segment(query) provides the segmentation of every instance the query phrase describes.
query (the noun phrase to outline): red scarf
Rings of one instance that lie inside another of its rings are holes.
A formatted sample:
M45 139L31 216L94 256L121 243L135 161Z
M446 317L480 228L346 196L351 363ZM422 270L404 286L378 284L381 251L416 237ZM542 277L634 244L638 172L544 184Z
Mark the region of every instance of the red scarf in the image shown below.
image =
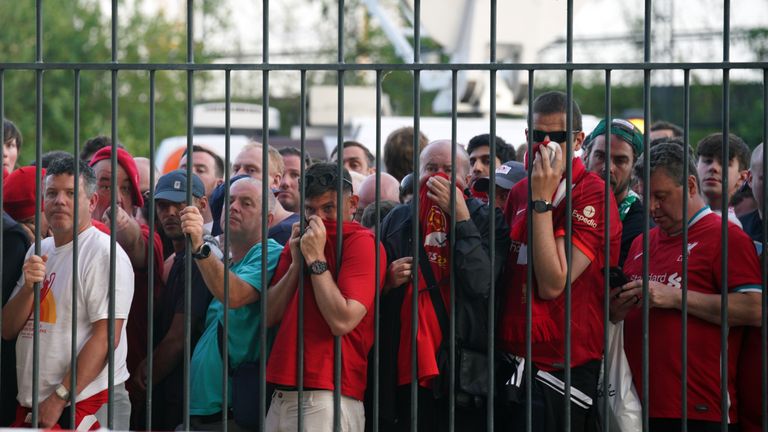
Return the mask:
M448 237L450 222L450 215L446 214L434 201L427 196L428 189L426 185L428 178L423 178L420 185L419 206L420 241L424 248L433 274L447 309L449 302L450 263L450 243ZM419 382L421 386L429 387L433 378L439 373L435 355L442 339L442 333L423 274L419 271L418 288L418 303L419 315L417 337ZM398 354L398 384L402 385L411 382L411 338L412 284L408 282L401 311L400 348ZM463 199L464 195L457 189L457 199ZM434 175L448 179L444 172Z

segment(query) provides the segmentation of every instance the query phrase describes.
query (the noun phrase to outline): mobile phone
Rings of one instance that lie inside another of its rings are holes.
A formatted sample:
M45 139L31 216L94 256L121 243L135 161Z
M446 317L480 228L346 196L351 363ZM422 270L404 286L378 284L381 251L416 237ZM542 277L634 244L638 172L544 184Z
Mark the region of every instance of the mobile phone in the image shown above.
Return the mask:
M611 288L616 288L624 285L630 281L628 279L620 267L611 267L609 270L609 284Z

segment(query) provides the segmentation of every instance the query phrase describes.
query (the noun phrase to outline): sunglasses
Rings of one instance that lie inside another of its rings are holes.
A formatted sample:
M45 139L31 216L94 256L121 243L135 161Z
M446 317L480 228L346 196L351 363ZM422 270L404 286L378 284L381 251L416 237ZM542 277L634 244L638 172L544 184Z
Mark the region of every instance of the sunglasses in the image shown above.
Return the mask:
M318 176L306 173L304 177L306 184L314 184L316 183L324 187L329 186L333 186L339 183L337 174L328 173ZM353 185L352 183L348 178L343 178L343 181L348 184L351 189Z
M562 143L566 141L568 132L566 131L543 131L534 129L532 132L532 138L533 142L539 143L545 141L546 137L549 137L550 141L558 143ZM577 130L572 132L574 133L581 132Z

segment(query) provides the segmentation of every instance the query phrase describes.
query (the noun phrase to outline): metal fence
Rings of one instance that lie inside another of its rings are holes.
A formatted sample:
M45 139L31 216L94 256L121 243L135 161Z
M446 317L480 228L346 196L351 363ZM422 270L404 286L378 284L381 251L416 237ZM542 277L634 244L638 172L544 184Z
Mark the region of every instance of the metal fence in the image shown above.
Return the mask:
M334 64L279 64L269 62L270 43L268 30L270 5L268 0L263 0L263 62L250 64L195 64L192 42L194 29L193 1L187 1L187 57L185 63L121 63L117 54L118 29L118 0L112 0L112 57L110 63L47 63L42 54L42 0L36 0L36 57L34 63L0 63L0 117L4 117L3 72L12 70L33 71L36 76L36 168L41 169L43 118L43 72L55 70L72 71L72 90L75 96L73 143L80 143L80 76L82 71L110 71L112 85L112 172L117 171L116 147L120 131L116 119L118 114L117 89L122 71L147 71L150 88L149 153L153 165L155 159L155 78L158 71L185 71L187 75L187 124L188 154L192 153L194 85L195 74L203 71L224 71L227 107L227 149L224 164L229 168L232 157L229 150L231 74L234 71L257 71L263 74L263 107L269 106L269 74L276 71L299 71L301 81L301 150L303 155L306 142L307 112L307 72L329 71L338 73L338 128L339 146L343 140L345 73L372 70L376 74L377 142L376 143L377 172L382 172L381 162L383 154L381 144L382 77L387 71L407 71L413 74L414 148L417 148L420 119L420 78L423 70L451 71L453 88L452 137L454 143L452 161L456 161L457 95L456 94L459 71L480 70L490 74L491 95L496 95L496 76L499 71L513 70L528 74L529 129L532 129L532 102L534 99L534 78L539 71L555 70L566 72L566 90L569 103L573 100L573 73L581 70L603 71L605 81L606 124L611 124L611 84L612 71L643 71L643 117L647 126L651 119L651 72L656 70L682 71L684 76L684 141L688 144L690 130L690 71L709 69L722 71L723 134L729 134L729 72L735 68L763 71L763 106L768 106L768 64L762 62L731 62L729 56L730 1L724 1L722 60L702 63L657 63L651 57L651 0L645 0L643 63L573 63L573 0L567 0L566 61L564 63L503 64L496 61L496 0L491 0L490 43L490 62L472 64L424 64L421 59L420 26L414 25L413 40L415 41L413 62L409 64L345 64L344 39L344 0L338 2L338 57ZM185 258L184 418L182 427L189 430L190 332L191 299L191 243L188 239ZM721 333L722 430L728 430L728 290L723 290L721 299L722 332ZM686 246L688 242L688 229L684 224L681 247L683 262L682 295L683 295L682 318L683 319L683 343L681 347L669 347L681 350L683 369L681 393L684 407L687 406L687 364L688 364L687 323L687 284L688 284ZM418 271L413 274L412 321L411 430L417 430L417 384L418 380L416 338L418 329ZM761 258L763 296L762 296L762 413L768 412L767 261L765 252ZM377 281L375 306L375 342L373 347L373 392L372 411L365 414L373 418L374 430L378 430L379 402L379 276L383 270L376 264ZM340 428L342 354L340 337L335 337L334 429ZM649 389L649 297L644 294L641 313L643 314L643 389ZM449 381L449 424L454 425L455 308L451 307L451 327L448 335L451 348ZM488 430L495 430L495 356L488 355L488 369L490 374L487 405ZM148 352L153 352L153 242L149 241ZM111 236L109 334L114 334L116 236ZM571 393L571 366L572 345L571 328L568 324L565 337L565 400L568 401ZM498 288L494 282L490 288L488 326L489 353L492 354L496 346L494 300ZM723 218L722 287L728 286L727 219ZM267 268L267 202L262 203L262 268ZM40 253L41 180L38 176L36 186L38 193L34 251ZM571 323L570 248L567 248L568 276L564 295L566 300L565 323ZM303 386L304 341L301 337L296 341L298 350L298 386L300 400ZM114 398L114 339L109 338L109 388L111 401ZM39 376L36 372L33 376L32 424L37 424L39 409L38 386ZM34 329L36 335L40 325L40 284L34 288ZM572 214L571 190L573 175L571 165L566 163L567 214ZM527 430L532 430L531 375L526 380L528 402L526 407ZM488 126L492 141L496 130L496 98L490 97L490 115ZM527 306L527 362L531 363L531 303ZM224 360L222 406L228 406L228 365ZM648 294L649 256L643 255L643 292ZM644 430L648 430L649 410L648 392L642 393ZM229 253L229 209L225 209L224 252ZM268 173L269 158L267 151L270 137L264 133L263 172ZM148 386L146 408L148 426L152 418L152 386ZM262 378L266 371L267 347L261 343L260 368ZM452 205L450 235L455 233L455 187L451 195ZM268 400L266 382L262 380L257 390L263 404ZM494 236L490 235L490 273L494 274ZM36 336L34 342L35 369L38 370L38 357L43 354ZM609 315L607 266L605 272L605 317ZM566 244L571 245L572 228L570 218L566 218ZM495 172L496 147L491 143L490 172ZM112 204L117 200L116 178L112 176L111 195ZM150 231L155 232L154 206L149 206ZM531 299L532 266L528 266L527 295ZM341 225L338 226L336 250L341 255L342 241ZM229 282L224 278L225 308L229 308ZM455 303L455 275L451 275L451 306ZM768 171L768 147L763 148L763 171ZM77 346L73 337L71 364L77 364ZM569 134L567 144L567 161L573 153L572 135ZM108 427L112 427L115 415L112 403L109 406ZM75 235L73 269L77 269L78 241ZM304 276L299 283L299 305L303 305ZM763 136L768 136L768 111L764 111ZM415 244L413 254L413 268L418 268L419 251ZM421 1L415 0L415 22L419 22ZM493 212L490 212L490 232L494 233L497 223ZM567 114L568 130L572 130L573 112L572 105ZM148 382L152 382L152 356L148 355ZM416 150L413 157L414 172L419 172L419 158ZM566 419L570 418L571 405L567 401L563 407ZM727 196L727 165L723 177L723 194ZM644 179L650 179L650 166L645 158ZM723 146L722 161L730 160L728 146ZM266 316L267 298L262 296L261 315ZM412 238L419 238L419 224L413 224ZM299 310L299 328L304 328L303 306ZM268 110L264 110L263 129L268 131ZM261 325L261 341L267 341L267 328ZM262 197L270 193L266 180L262 184ZM299 405L299 429L303 429L302 405ZM643 192L643 202L651 200L648 187ZM228 334L228 314L224 314L224 334ZM650 145L647 133L643 141L646 155ZM382 235L378 221L374 230L377 240ZM268 286L267 272L262 272L262 286ZM377 180L376 202L380 201L380 180ZM649 230L649 214L644 215L645 232ZM418 219L419 205L415 201L413 218ZM72 388L75 388L76 367L72 367ZM414 196L419 197L419 181L414 183ZM228 343L223 345L223 358L228 358ZM643 249L649 250L648 236L644 236ZM768 431L768 419L763 418L762 430ZM493 209L495 197L489 193L489 206ZM112 217L110 229L116 233L116 221ZM303 177L301 183L301 208L304 200ZM187 202L192 202L191 188L187 188ZM609 242L605 246L605 256L611 256ZM193 164L187 164L187 175L190 179ZM490 177L490 190L495 190L495 179ZM605 196L611 193L610 185L605 183ZM724 199L722 212L728 214L727 202ZM79 158L79 144L71 150ZM680 414L684 421L688 415L685 408ZM604 339L607 347L609 330L605 330ZM455 171L450 175L453 185L456 181ZM689 220L685 204L683 220ZM763 237L763 251L768 243L768 238ZM76 314L77 301L73 298L72 306ZM225 184L229 184L230 175L227 169ZM610 223L605 228L605 236L609 236ZM532 251L528 250L528 262L532 262ZM301 171L305 171L304 158L301 158ZM338 190L342 189L342 177L339 176ZM340 173L342 169L342 158L337 162ZM603 398L604 409L608 409L607 398ZM155 174L151 173L151 184L155 184ZM229 260L225 260L225 271L229 270ZM338 214L342 213L342 204L339 202ZM606 157L606 168L610 162L610 155ZM607 380L602 391L607 394ZM74 424L74 410L72 410L71 424ZM229 191L226 191L226 202L229 202ZM227 410L222 411L226 423ZM534 143L529 135L528 146ZM529 230L529 245L533 239ZM73 336L77 330L73 322Z

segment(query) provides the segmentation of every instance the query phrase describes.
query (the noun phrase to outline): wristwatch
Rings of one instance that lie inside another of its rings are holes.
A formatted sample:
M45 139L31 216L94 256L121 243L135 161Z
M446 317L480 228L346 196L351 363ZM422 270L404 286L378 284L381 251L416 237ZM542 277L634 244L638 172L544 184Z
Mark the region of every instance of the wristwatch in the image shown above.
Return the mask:
M319 275L327 271L328 271L328 266L327 262L317 260L317 261L312 262L309 266L310 273L315 275Z
M70 393L67 389L63 384L60 384L55 390L55 394L61 399L64 401L68 402L70 399Z
M205 259L209 257L211 253L211 248L208 243L204 242L198 250L192 253L192 257L199 260L201 259Z
M552 203L548 201L544 200L534 200L533 202L532 200L533 209L535 212L540 213L544 213L552 210L553 208Z

